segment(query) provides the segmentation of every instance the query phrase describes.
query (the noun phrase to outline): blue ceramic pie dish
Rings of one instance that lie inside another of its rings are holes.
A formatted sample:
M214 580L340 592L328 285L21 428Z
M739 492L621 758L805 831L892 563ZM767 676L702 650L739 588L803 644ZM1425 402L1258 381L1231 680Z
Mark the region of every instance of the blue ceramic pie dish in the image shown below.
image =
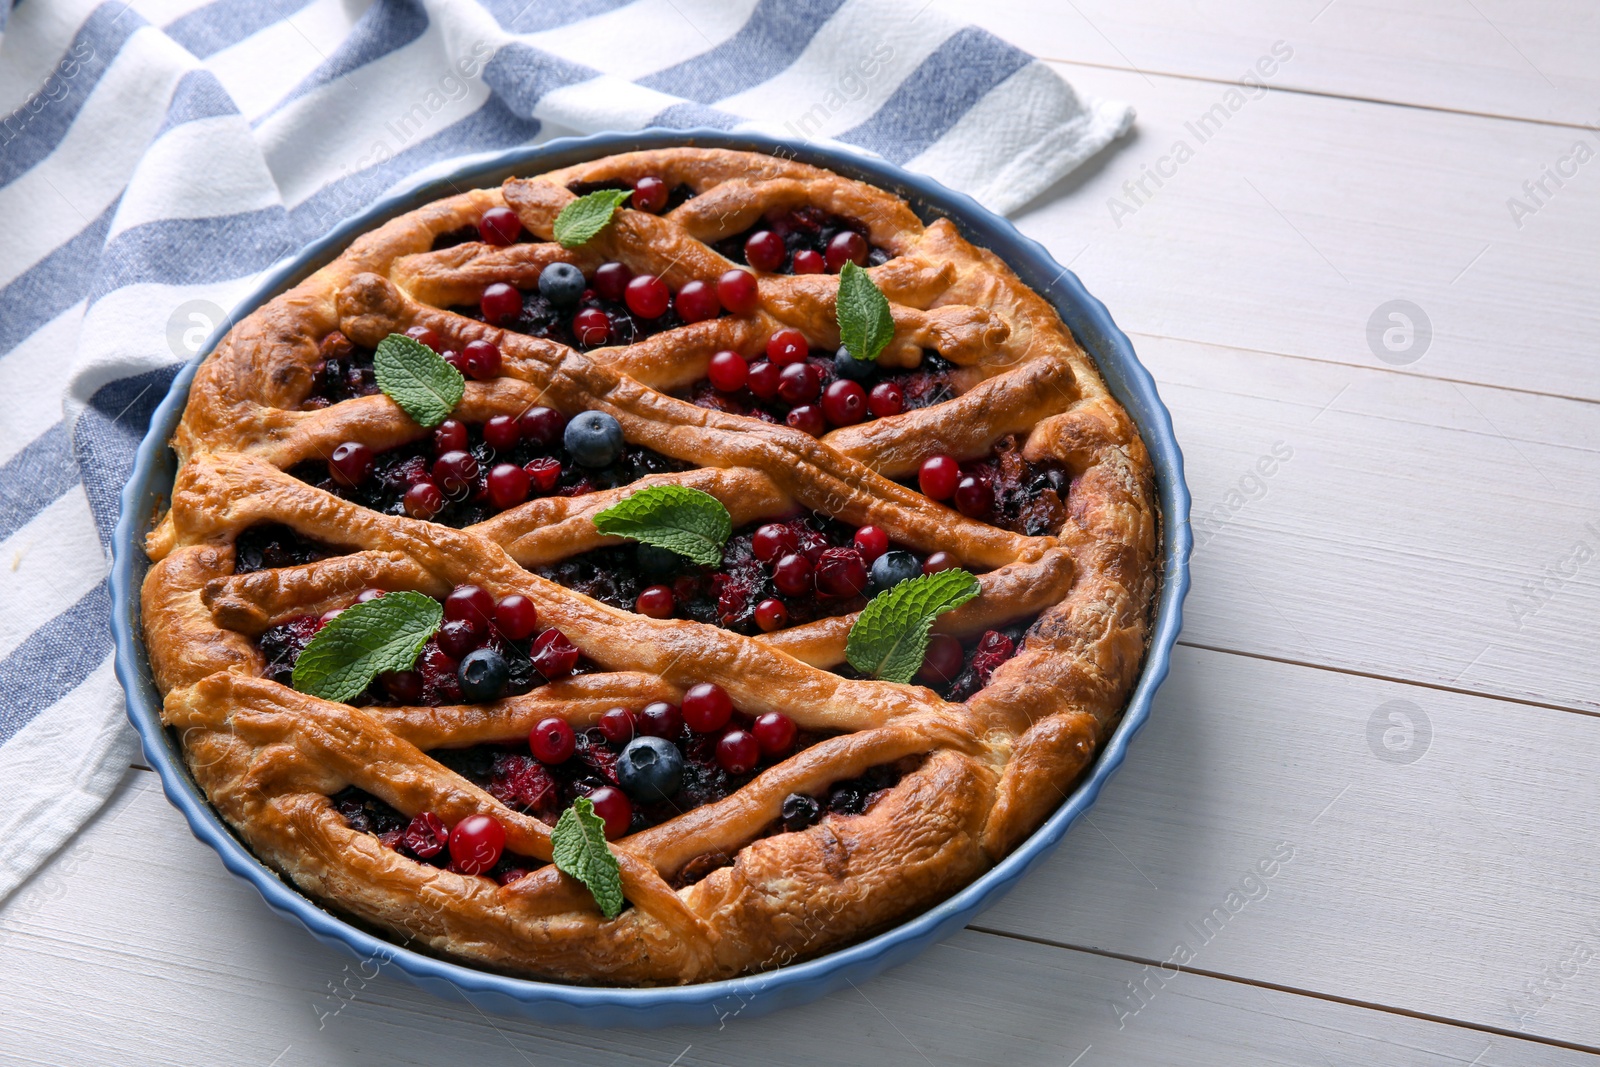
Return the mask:
M1129 742L1148 717L1154 692L1166 675L1180 625L1192 541L1182 456L1154 382L1104 307L1040 245L970 198L879 159L844 148L708 130L647 130L568 139L455 161L378 202L272 270L199 351L209 354L231 324L334 259L355 237L397 215L466 188L498 186L507 176L537 174L614 153L678 145L696 145L781 154L868 182L902 196L924 220L949 216L968 239L995 252L1031 287L1052 303L1099 367L1111 390L1136 421L1154 463L1162 519L1161 578L1146 661L1123 717L1089 773L1049 820L1001 862L947 901L875 937L813 960L734 980L664 988L612 988L566 985L511 977L447 961L401 947L325 910L256 858L214 811L188 773L177 741L159 722L162 698L152 680L139 622L139 592L148 564L141 545L153 518L164 505L174 479L174 457L167 445L183 411L199 358L184 366L156 411L121 499L110 580L116 672L126 692L128 715L141 737L146 758L197 837L218 852L226 868L255 887L274 910L304 926L315 937L443 996L461 995L482 1009L547 1020L605 1026L712 1025L734 1014L746 1018L818 998L848 983L858 983L912 957L970 921L1052 850L1122 762Z

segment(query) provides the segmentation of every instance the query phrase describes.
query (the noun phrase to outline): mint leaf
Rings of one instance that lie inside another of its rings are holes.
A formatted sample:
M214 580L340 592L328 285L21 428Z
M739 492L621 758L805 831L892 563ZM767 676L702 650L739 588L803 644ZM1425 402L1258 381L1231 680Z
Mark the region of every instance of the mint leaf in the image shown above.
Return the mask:
M560 817L551 835L553 862L558 869L584 883L607 919L615 918L621 911L625 901L620 876L619 864L605 841L603 820L596 814L591 799L580 796Z
M461 373L430 348L410 337L392 333L379 343L375 351L374 366L378 387L422 427L433 428L446 419L464 394L465 381Z
M657 485L640 490L596 515L592 522L601 533L625 537L670 550L702 565L717 566L722 562L722 549L732 531L731 517L725 507L713 496L697 489L674 485Z
M631 190L607 190L593 192L577 198L562 209L554 223L553 234L556 241L566 248L575 248L584 244L600 233L611 220L616 209L631 196Z
M443 606L430 597L413 591L391 592L368 602L351 605L314 635L296 661L292 678L295 689L334 702L346 702L362 692L381 672L411 670L426 642L440 626Z
M846 653L848 662L858 670L892 682L909 682L921 666L927 649L932 623L937 616L958 607L979 595L981 585L972 574L959 567L904 581L874 597L859 615L848 636Z
M850 261L846 261L841 272L836 303L836 312L841 341L855 359L865 361L875 360L894 335L894 323L889 304L865 270Z

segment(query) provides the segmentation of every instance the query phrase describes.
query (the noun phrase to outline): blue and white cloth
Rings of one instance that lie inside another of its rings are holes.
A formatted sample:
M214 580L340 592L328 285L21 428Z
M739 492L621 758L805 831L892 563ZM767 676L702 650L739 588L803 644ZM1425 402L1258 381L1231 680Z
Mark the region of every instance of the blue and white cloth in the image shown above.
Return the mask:
M1082 98L1043 63L985 32L950 20L919 0L137 0L30 0L0 14L0 687L0 898L15 887L97 810L138 752L111 664L106 549L136 446L176 370L265 270L396 185L454 157L581 133L659 126L755 129L795 139L837 139L938 178L1002 212L1017 209L1130 127L1130 107Z

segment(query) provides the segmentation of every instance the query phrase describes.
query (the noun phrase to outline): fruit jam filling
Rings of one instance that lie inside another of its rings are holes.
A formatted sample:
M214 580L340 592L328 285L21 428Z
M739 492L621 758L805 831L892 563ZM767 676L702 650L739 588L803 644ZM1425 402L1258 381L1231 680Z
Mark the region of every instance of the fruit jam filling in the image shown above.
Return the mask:
M383 844L419 862L465 874L481 874L505 885L544 865L543 861L504 851L504 828L489 816L472 816L462 820L453 831L430 811L410 819L374 795L351 786L328 798L351 830L376 835Z
M997 629L990 629L974 640L963 641L951 635L935 634L930 638L922 666L913 678L913 683L931 688L946 701L964 702L988 685L995 670L1021 650L1028 624L1020 623ZM846 663L832 669L843 677L857 678L862 676Z
M809 347L803 334L787 326L774 332L767 342L765 357L751 361L734 351L720 351L710 358L706 378L689 387L680 396L699 406L788 425L818 436L828 430L943 402L957 395L953 375L956 365L928 350L916 369L880 369L876 361L855 360L843 347L833 354Z
M518 417L497 415L484 424L467 424L449 418L418 441L379 453L358 442L342 442L326 461L310 460L291 469L291 474L332 494L386 514L426 519L457 527L474 524L535 497L578 495L625 486L648 474L683 471L689 466L623 440L620 424L610 415L589 410L569 420L554 409L535 406Z
M853 527L818 514L750 526L735 532L724 547L721 567L702 567L672 552L647 545L627 545L594 550L539 569L538 574L600 601L657 619L684 618L752 635L860 610L871 596L911 577L955 566L955 559L942 551L924 557L891 543L887 533L877 526Z
M998 439L989 457L961 463L949 455L935 455L923 462L916 477L904 483L933 499L946 502L965 515L1030 537L1058 532L1066 518L1066 503L1071 485L1071 475L1056 461L1029 462L1022 455L1023 440L1016 434Z
M252 526L240 532L235 539L235 574L242 574L306 564L343 554L343 550L303 537L289 527L278 524L264 523Z
M880 265L893 257L886 250L870 244L868 227L860 221L832 214L816 207L806 206L790 210L773 209L749 230L714 243L713 247L728 259L767 273L802 274L839 273L847 261L863 267Z

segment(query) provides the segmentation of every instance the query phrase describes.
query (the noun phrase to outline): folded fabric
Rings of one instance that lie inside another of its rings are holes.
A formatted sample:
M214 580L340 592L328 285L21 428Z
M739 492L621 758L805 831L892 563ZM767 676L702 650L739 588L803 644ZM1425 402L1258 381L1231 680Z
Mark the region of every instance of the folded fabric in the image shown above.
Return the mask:
M0 826L0 898L13 889L99 807L138 753L111 667L105 552L136 447L176 371L265 270L394 187L457 157L574 134L655 126L759 130L795 140L833 139L931 175L1002 212L1020 207L1129 127L1131 108L1081 97L1044 64L990 34L898 0L382 0L363 7L345 0L146 0L134 4L51 0L0 14L0 208L0 556L0 774L9 794Z

